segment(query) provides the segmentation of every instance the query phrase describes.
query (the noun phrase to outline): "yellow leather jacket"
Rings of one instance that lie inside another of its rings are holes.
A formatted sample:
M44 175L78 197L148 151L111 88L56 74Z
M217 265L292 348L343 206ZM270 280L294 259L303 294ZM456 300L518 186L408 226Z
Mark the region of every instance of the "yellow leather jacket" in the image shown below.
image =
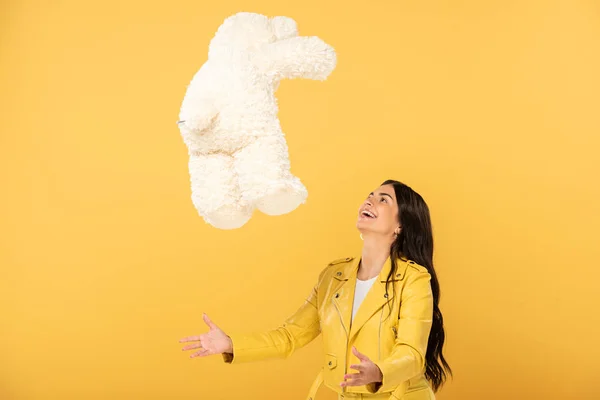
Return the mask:
M424 396L410 396L415 399L425 399L434 398L425 376L425 356L432 322L433 300L430 283L430 275L426 269L410 260L397 259L397 273L391 278L396 290L386 292L385 282L391 268L391 261L389 257L377 279L361 304L351 325L353 300L360 257L349 257L331 262L320 274L317 283L303 305L277 329L259 333L242 334L235 333L230 335L233 343L233 354L223 354L224 360L229 363L240 363L265 359L289 357L295 350L309 343L319 335L323 334L324 356L322 369L313 384L306 399L314 400L316 391L322 382L337 393L389 393L391 399L400 398L409 393L420 394ZM348 368L351 364L360 362L351 351L353 345L371 359L382 370L383 380L379 388L374 385L340 387L344 374L358 372Z

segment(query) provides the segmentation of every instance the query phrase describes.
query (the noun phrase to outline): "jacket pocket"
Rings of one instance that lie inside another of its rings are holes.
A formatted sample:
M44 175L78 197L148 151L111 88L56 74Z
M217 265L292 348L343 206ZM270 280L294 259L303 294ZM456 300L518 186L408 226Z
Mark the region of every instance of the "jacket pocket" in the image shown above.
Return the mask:
M344 365L341 357L339 361L340 364L338 368L338 358L335 354L331 353L326 353L325 355L323 369L322 367L323 374L323 378L325 385L329 387L334 388L338 387L343 379Z
M337 365L337 358L334 354L328 353L327 352L325 359L325 364L326 368L330 369L330 370L335 368Z

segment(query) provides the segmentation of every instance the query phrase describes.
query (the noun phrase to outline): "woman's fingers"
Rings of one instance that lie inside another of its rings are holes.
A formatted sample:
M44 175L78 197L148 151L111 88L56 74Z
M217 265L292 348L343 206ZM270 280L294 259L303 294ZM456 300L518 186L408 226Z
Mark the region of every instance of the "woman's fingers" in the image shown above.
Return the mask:
M364 366L360 364L352 364L354 365L350 365L350 368L361 372L365 372L366 370L365 366Z
M349 386L360 386L364 384L363 380L361 379L355 379L351 380L348 380L341 383L340 386L344 387Z
M340 385L341 387L352 386L360 386L363 384L362 373L357 373L359 374L345 374L343 378L344 380Z
M198 341L200 340L200 335L196 335L194 336L190 336L180 339L179 342L183 342Z
M192 354L190 357L193 358L198 357L202 357L207 356L211 354L209 350L203 349L205 350L202 350Z
M201 343L197 343L193 344L187 345L182 348L182 350L190 350L199 348L203 348L202 347Z
M365 355L359 352L357 348L354 346L353 345L352 350L353 354L361 361L363 362L366 361L370 361L370 359Z

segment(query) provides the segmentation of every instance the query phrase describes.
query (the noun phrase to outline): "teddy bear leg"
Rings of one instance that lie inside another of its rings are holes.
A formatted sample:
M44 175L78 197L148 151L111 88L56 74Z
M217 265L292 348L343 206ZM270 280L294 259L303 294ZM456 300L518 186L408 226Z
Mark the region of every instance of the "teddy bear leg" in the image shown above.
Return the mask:
M192 195L192 201L199 214L208 223L219 229L235 229L244 225L252 217L252 206L241 195L237 176L234 167L234 160L231 156L223 154L210 154L208 155L191 155L189 161L189 167Z
M242 194L250 203L254 203L257 209L268 215L280 215L291 212L306 200L308 194L306 189L299 178L291 174L287 145L283 135L274 135L265 137L261 137L238 152L235 157L235 167L239 175Z

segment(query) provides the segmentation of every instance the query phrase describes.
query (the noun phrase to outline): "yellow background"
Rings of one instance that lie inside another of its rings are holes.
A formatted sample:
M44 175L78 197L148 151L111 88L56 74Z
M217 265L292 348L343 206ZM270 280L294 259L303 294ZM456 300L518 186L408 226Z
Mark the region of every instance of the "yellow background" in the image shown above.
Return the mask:
M219 357L190 360L177 339L206 331L200 315L205 312L226 331L274 328L301 305L321 269L331 260L361 251L355 224L356 210L368 192L388 177L405 181L423 195L431 207L447 337L446 354L457 376L438 395L438 399L599 399L599 318L600 138L600 7L596 1L301 1L36 1L2 1L0 11L0 202L0 399L303 399L320 365L320 338L288 359L236 366L224 365ZM292 170L310 190L307 203L288 215L270 218L257 213L243 229L222 232L204 223L191 204L186 150L175 123L187 83L207 57L208 42L224 18L240 10L295 17L302 35L319 35L338 51L338 67L326 82L284 80L278 92L281 122L288 140ZM335 399L324 388L319 399Z

